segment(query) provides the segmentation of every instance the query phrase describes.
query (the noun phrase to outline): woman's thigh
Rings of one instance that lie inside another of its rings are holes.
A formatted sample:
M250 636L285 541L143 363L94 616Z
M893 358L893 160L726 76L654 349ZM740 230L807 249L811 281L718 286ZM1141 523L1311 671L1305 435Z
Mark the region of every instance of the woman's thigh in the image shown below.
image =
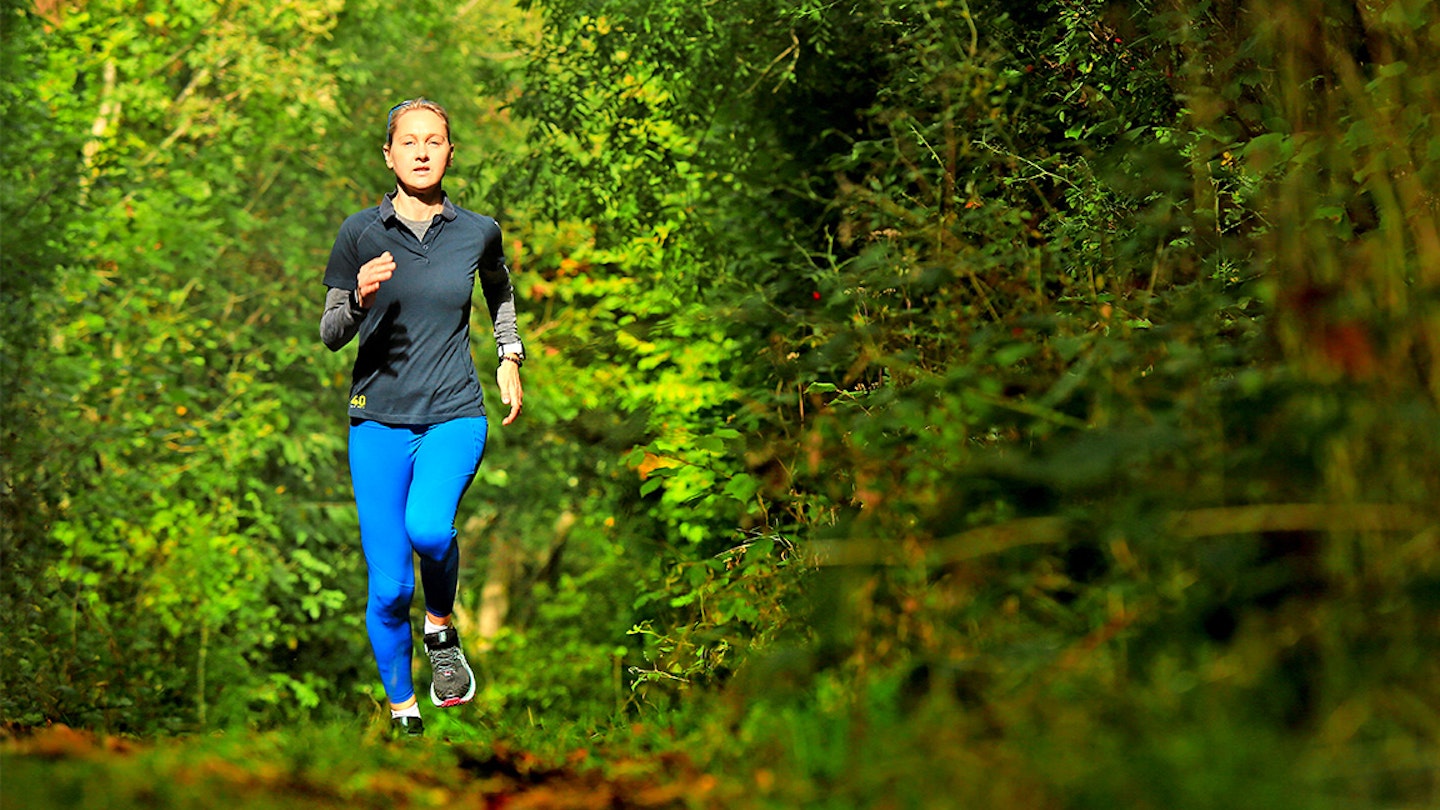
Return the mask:
M460 499L476 475L486 444L487 423L483 416L453 420L428 427L420 438L413 460L413 479L409 488L405 522L411 541L422 555L436 557L444 554L454 536L454 522Z

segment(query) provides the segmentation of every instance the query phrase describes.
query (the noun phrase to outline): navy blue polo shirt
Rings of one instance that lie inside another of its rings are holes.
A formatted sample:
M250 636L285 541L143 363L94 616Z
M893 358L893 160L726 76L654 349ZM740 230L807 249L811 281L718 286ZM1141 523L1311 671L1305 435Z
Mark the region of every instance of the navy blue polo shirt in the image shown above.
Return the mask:
M392 277L381 284L357 334L359 346L353 372L349 409L350 416L395 425L424 425L485 414L483 398L470 350L471 303L475 281L479 279L493 319L507 304L510 316L504 324L496 317L498 342L518 343L513 316L513 294L497 221L453 205L447 197L421 241L397 218L391 193L377 205L348 217L339 230L326 267L325 284L336 289L356 290L360 265L389 251L397 264Z

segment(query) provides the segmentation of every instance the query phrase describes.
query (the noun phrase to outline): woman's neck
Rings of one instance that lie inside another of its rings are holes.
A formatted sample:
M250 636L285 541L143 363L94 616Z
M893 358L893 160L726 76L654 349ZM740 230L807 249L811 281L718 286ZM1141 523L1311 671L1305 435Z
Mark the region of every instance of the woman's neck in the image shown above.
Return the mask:
M406 219L414 221L428 221L443 210L444 195L440 187L417 193L409 190L402 184L398 184L393 200L393 204L397 214Z

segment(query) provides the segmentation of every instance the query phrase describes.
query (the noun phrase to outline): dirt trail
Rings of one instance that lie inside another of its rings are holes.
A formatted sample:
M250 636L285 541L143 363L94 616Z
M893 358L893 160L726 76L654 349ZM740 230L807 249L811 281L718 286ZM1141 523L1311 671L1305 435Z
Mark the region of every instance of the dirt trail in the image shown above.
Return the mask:
M56 726L6 739L0 749L0 810L72 807L237 808L475 808L515 810L584 810L606 808L649 810L721 807L715 778L698 770L683 754L664 753L641 759L605 759L587 751L575 751L558 762L500 744L485 747L429 741L410 743L358 742L333 769L312 752L277 752L273 737L236 740L197 736L146 743Z

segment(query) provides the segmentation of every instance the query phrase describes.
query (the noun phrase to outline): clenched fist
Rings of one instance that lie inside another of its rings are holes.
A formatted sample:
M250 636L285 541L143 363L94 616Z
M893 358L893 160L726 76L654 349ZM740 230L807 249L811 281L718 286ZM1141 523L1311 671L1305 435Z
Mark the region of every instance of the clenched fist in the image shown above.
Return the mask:
M358 273L357 298L358 305L364 309L369 309L374 302L375 294L381 284L392 277L396 264L390 251L385 252L362 265Z

